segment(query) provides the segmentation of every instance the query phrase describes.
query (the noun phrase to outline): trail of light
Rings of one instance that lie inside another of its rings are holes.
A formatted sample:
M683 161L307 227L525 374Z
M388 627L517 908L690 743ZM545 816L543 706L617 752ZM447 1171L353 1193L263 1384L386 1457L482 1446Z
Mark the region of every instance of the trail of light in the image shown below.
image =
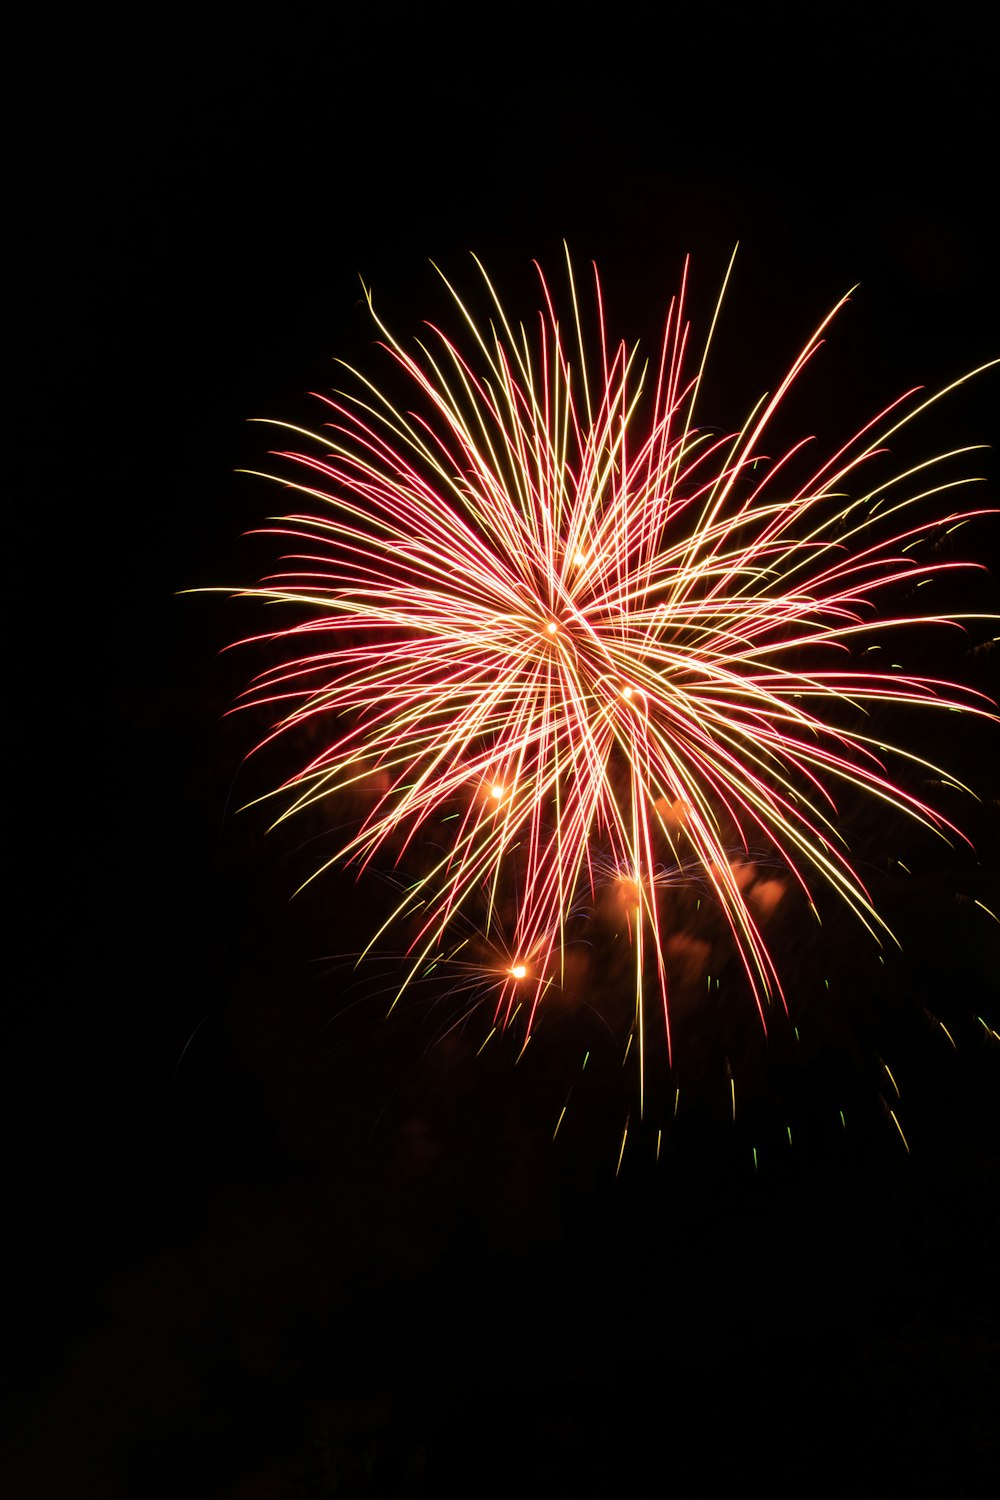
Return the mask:
M354 387L321 398L330 419L320 432L276 423L297 445L280 451L284 487L306 503L271 528L287 547L283 570L247 593L292 612L292 621L262 636L285 657L257 677L242 701L278 716L262 746L301 730L324 735L324 745L280 785L280 821L371 786L378 787L335 855L325 863L414 865L414 878L365 951L395 925L406 929L411 977L449 948L454 922L476 916L486 932L507 931L508 963L495 971L495 1027L523 1013L526 1045L548 992L565 982L568 923L603 863L634 883L630 917L641 1113L653 1010L671 1043L662 868L694 865L723 914L762 1022L782 987L762 929L731 866L730 848L764 844L814 905L814 888L830 888L876 938L892 936L851 863L837 796L844 786L866 794L949 840L962 832L886 768L888 760L961 786L928 759L864 731L871 705L956 711L993 719L993 703L955 683L863 666L865 635L929 622L959 627L975 615L876 613L875 601L974 565L920 560L913 551L987 511L929 511L967 479L939 480L934 467L976 450L958 447L849 492L905 425L968 377L914 403L915 390L896 398L801 479L807 438L768 458L761 447L847 297L823 319L772 394L761 398L734 436L707 435L694 426L722 295L694 378L683 375L690 334L684 309L688 267L667 315L657 359L644 365L636 347L609 339L595 270L596 348L590 349L577 283L567 255L572 316L565 329L546 279L535 333L511 322L481 265L491 314L483 322L444 277L459 314L461 340L434 326L408 351L371 309L392 371L386 388L346 365Z

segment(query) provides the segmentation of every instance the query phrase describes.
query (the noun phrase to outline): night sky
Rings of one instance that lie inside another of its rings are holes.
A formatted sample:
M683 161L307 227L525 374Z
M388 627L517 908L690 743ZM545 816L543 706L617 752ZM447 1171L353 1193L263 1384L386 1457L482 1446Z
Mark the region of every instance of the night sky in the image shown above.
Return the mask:
M904 719L902 735L952 768L983 800L948 804L979 854L947 849L879 816L857 822L865 873L904 945L881 966L850 923L777 933L801 1037L765 1047L737 990L685 1016L685 1107L659 1161L640 1128L615 1175L629 1096L602 1052L555 1144L551 1132L589 1034L577 1017L559 1017L528 1067L500 1048L478 1060L474 1029L443 1040L432 994L385 1021L385 968L358 975L345 960L386 900L384 885L335 874L290 898L330 839L316 824L267 835L264 812L238 810L290 766L244 761L261 723L225 715L255 659L223 648L263 625L250 605L183 591L253 583L274 559L270 542L245 535L275 512L274 490L237 470L266 467L266 417L318 421L306 392L332 387L335 357L373 368L362 277L391 328L405 339L445 306L431 260L468 288L474 250L519 313L537 307L532 258L558 277L564 237L578 267L597 260L614 330L652 344L688 252L697 343L737 239L741 248L699 414L719 426L737 425L841 294L860 284L786 420L833 443L910 385L939 386L1000 353L995 243L997 49L975 7L815 6L791 32L779 7L687 12L625 4L599 18L559 5L449 13L441 6L294 6L261 15L106 8L15 36L10 66L19 122L10 174L16 271L6 295L26 338L11 360L18 394L8 501L12 862L3 1056L4 1492L15 1500L316 1500L325 1496L636 1494L704 1495L765 1484L771 1494L987 1493L998 1455L1000 1151L1000 932L974 904L1000 909L1000 759L995 725ZM965 387L900 440L901 460L999 438L996 372ZM986 625L963 637L920 631L906 647L912 666L997 692ZM954 552L992 570L951 586L949 608L1000 611L1000 520L968 526ZM968 461L986 480L976 501L1000 505L996 453ZM728 1115L727 1061L741 1083L737 1124Z

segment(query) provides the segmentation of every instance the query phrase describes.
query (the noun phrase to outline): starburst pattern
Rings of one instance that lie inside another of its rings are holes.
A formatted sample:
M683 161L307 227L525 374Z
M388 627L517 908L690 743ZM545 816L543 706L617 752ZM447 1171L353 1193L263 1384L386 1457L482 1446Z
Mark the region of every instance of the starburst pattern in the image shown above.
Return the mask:
M669 1035L668 943L658 893L671 871L693 866L724 916L763 1022L782 987L733 849L764 849L811 898L817 884L831 888L875 937L887 936L838 827L838 797L858 789L952 839L960 831L886 769L890 760L943 774L868 728L873 703L990 713L987 701L951 683L865 666L865 637L929 618L878 612L880 603L961 564L924 559L920 544L982 512L927 503L970 481L939 478L946 453L869 484L870 461L929 401L907 392L817 466L807 463L805 442L768 457L770 426L843 302L824 319L780 384L729 437L694 425L712 333L694 375L685 374L688 339L683 285L670 305L657 361L644 365L635 347L609 344L596 270L593 314L581 303L569 258L566 323L541 273L543 306L532 328L512 324L481 265L491 316L479 322L452 287L459 334L433 328L408 351L376 317L403 401L355 370L350 390L323 398L328 420L316 434L292 427L288 485L308 507L274 524L289 549L285 569L251 592L296 611L293 623L269 634L282 659L254 682L245 701L276 711L275 737L310 727L323 746L278 789L284 818L365 787L368 807L335 856L364 868L374 861L412 872L389 922L404 928L412 972L447 949L455 923L473 912L485 931L502 931L507 962L495 974L495 1025L521 1012L528 1031L563 967L571 913L612 874L629 909L639 1059L655 1012Z

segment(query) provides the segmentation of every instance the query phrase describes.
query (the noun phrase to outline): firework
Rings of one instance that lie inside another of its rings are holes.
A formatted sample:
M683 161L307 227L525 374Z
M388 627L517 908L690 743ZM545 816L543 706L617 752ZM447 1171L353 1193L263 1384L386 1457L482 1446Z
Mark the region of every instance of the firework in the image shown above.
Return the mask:
M954 684L868 666L871 635L944 618L880 612L879 603L961 564L935 561L929 543L981 511L941 503L962 481L940 479L944 453L872 485L869 463L899 429L931 403L908 391L817 467L805 464L804 443L769 456L771 426L846 298L823 320L779 385L731 436L699 430L695 422L712 332L694 374L687 374L686 275L669 308L657 359L644 364L635 347L609 341L596 269L592 300L580 298L568 256L565 319L540 271L542 308L531 328L511 322L479 262L490 315L480 322L453 288L456 334L434 328L407 350L374 314L393 371L381 385L352 369L349 389L322 398L326 421L316 433L289 426L281 482L300 499L272 528L288 549L282 570L249 592L292 611L292 622L260 638L277 644L280 662L255 679L244 701L273 711L272 739L305 730L321 747L277 789L283 819L324 804L342 810L352 790L366 803L335 860L408 872L391 919L370 936L374 945L391 926L404 933L411 978L454 952L457 932L472 919L499 960L481 969L494 994L492 1024L531 1026L563 978L584 908L596 911L609 887L622 908L634 975L633 1027L641 1069L653 1019L670 1041L669 952L661 891L692 874L722 913L762 1022L784 996L762 928L783 887L776 876L755 890L747 871L759 851L812 901L817 887L829 887L876 939L889 938L838 828L838 800L848 788L882 801L949 840L963 835L890 772L891 763L952 780L906 747L891 747L871 726L872 705L907 705L988 715L992 704Z

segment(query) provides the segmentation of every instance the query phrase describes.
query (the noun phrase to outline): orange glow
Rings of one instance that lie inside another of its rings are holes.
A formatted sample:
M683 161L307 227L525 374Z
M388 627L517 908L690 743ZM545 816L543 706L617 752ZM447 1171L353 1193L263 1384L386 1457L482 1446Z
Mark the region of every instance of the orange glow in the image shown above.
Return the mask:
M671 801L664 797L657 799L654 805L665 829L671 832L686 827L691 810L690 804L684 799L679 797Z

